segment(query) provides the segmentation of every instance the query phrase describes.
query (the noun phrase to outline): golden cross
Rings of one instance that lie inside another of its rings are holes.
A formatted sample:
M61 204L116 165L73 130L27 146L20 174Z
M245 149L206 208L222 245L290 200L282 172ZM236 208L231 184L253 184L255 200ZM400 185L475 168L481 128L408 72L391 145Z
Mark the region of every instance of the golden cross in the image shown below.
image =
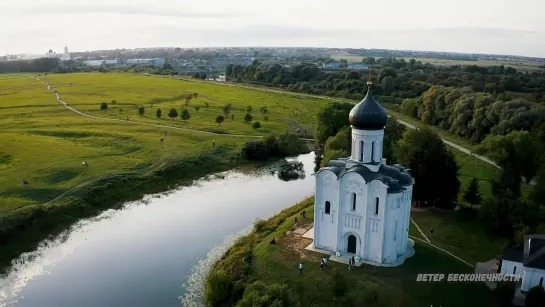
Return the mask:
M369 64L368 69L368 79L367 83L368 87L371 87L372 83L371 78L371 68Z

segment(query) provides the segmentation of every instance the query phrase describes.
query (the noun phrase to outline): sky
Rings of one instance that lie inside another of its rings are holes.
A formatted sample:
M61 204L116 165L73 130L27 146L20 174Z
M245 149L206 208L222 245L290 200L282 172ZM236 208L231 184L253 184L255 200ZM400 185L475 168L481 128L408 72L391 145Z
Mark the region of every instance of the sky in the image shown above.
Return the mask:
M61 53L65 45L73 52L105 49L159 47L227 47L232 46L369 48L503 54L545 57L545 19L541 16L545 9L545 0L520 0L516 1L496 0L385 0L381 1L353 0L169 0L0 0L0 54L45 53L50 49Z

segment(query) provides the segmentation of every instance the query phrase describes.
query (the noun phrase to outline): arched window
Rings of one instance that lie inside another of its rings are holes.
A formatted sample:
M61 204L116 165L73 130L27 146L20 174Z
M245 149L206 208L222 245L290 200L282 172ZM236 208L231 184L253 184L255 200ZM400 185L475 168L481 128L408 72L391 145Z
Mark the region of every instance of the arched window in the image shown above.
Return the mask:
M542 286L543 286L543 283L544 279L542 276L540 279L539 285Z
M375 153L374 155L375 147L375 143L373 140L371 148L371 162L374 162L375 161L374 157Z
M330 201L326 201L325 204L325 214L330 214L331 205Z
M515 274L516 272L516 265L513 269L513 273L511 274Z
M376 197L375 210L375 215L378 215L379 209L379 199L380 198Z
M351 196L352 206L351 210L354 211L356 210L356 193L352 192L354 193L351 193Z
M360 161L363 162L364 160L364 141L361 141L360 144Z

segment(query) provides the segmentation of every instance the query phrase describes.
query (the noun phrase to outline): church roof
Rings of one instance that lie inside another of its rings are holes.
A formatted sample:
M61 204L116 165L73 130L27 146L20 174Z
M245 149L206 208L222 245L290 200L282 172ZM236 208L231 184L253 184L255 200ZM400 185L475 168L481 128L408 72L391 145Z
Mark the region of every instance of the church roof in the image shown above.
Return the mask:
M321 172L323 170L328 170L336 174L337 178L340 178L349 173L357 173L364 178L367 183L376 180L378 180L388 186L388 193L397 193L406 189L404 187L413 185L413 179L410 174L410 170L405 169L399 165L389 166L381 164L377 172L371 171L366 165L360 164L347 168L346 164L347 160L330 160L328 166L320 169L317 173Z
M366 95L364 99L353 108L350 112L349 117L349 121L352 126L357 129L366 130L383 130L387 122L388 117L386 112L384 108L377 102L374 99L371 92L371 87L369 87Z

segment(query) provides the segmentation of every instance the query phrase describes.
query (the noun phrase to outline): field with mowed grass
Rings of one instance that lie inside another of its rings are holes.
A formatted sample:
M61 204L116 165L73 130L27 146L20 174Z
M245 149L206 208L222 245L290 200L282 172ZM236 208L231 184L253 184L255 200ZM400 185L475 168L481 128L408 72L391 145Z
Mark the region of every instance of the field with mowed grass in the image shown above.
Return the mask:
M87 114L104 117L174 126L185 128L221 133L263 135L280 134L287 130L293 131L298 128L302 131L306 130L311 135L315 129L318 110L329 102L325 99L304 97L296 94L267 92L259 90L186 80L142 75L89 73L87 74L66 74L39 76L42 80L50 82L53 88L58 91L62 100L68 103L74 108ZM184 107L190 112L190 120L183 121L180 116ZM244 119L249 106L253 122L247 123ZM168 117L169 110L173 108L177 111L178 117L172 119ZM218 115L225 116L225 121L219 125L215 120ZM231 111L226 115L223 110L228 103L232 105ZM254 129L251 124L258 120L262 126L258 129ZM102 101L108 104L108 110L100 110ZM186 96L197 94L186 105ZM138 107L144 107L144 114L139 116ZM156 116L157 109L161 110L162 116L159 120ZM265 107L269 111L263 115L260 110Z
M525 71L539 71L544 70L537 66L543 65L543 63L528 60L528 61L521 60L513 61L477 60L479 61L461 60L456 60L432 58L401 57L398 57L398 59L404 58L406 62L410 60L410 59L414 59L423 63L428 63L439 66L467 65L488 66L500 66L498 65L510 66L518 70ZM361 63L362 59L368 57L352 54L333 54L329 56L334 60L346 59L350 63L355 63L353 62Z
M234 153L243 142L250 138L225 136L139 125L131 122L101 120L83 117L63 107L46 88L44 84L29 75L0 75L0 174L0 216L17 208L46 203L73 189L94 181L118 174L135 174L142 175L152 171L173 161L211 151L213 139L217 148L221 147ZM157 96L169 96L173 92L163 92L160 86L161 82L179 82L153 78L116 75L104 77L100 75L64 75L62 76L50 76L50 79L94 80L95 90L103 84L102 92L89 96L112 95L122 102L121 93L138 95L138 88L142 88L145 80L153 80L157 82L147 88ZM88 101L84 102L98 109L100 99L96 104ZM235 127L231 127L232 132L240 132ZM85 161L89 165L85 168L81 163ZM176 120L177 125L184 125ZM121 84L116 86L115 80ZM75 84L71 89L76 90Z

